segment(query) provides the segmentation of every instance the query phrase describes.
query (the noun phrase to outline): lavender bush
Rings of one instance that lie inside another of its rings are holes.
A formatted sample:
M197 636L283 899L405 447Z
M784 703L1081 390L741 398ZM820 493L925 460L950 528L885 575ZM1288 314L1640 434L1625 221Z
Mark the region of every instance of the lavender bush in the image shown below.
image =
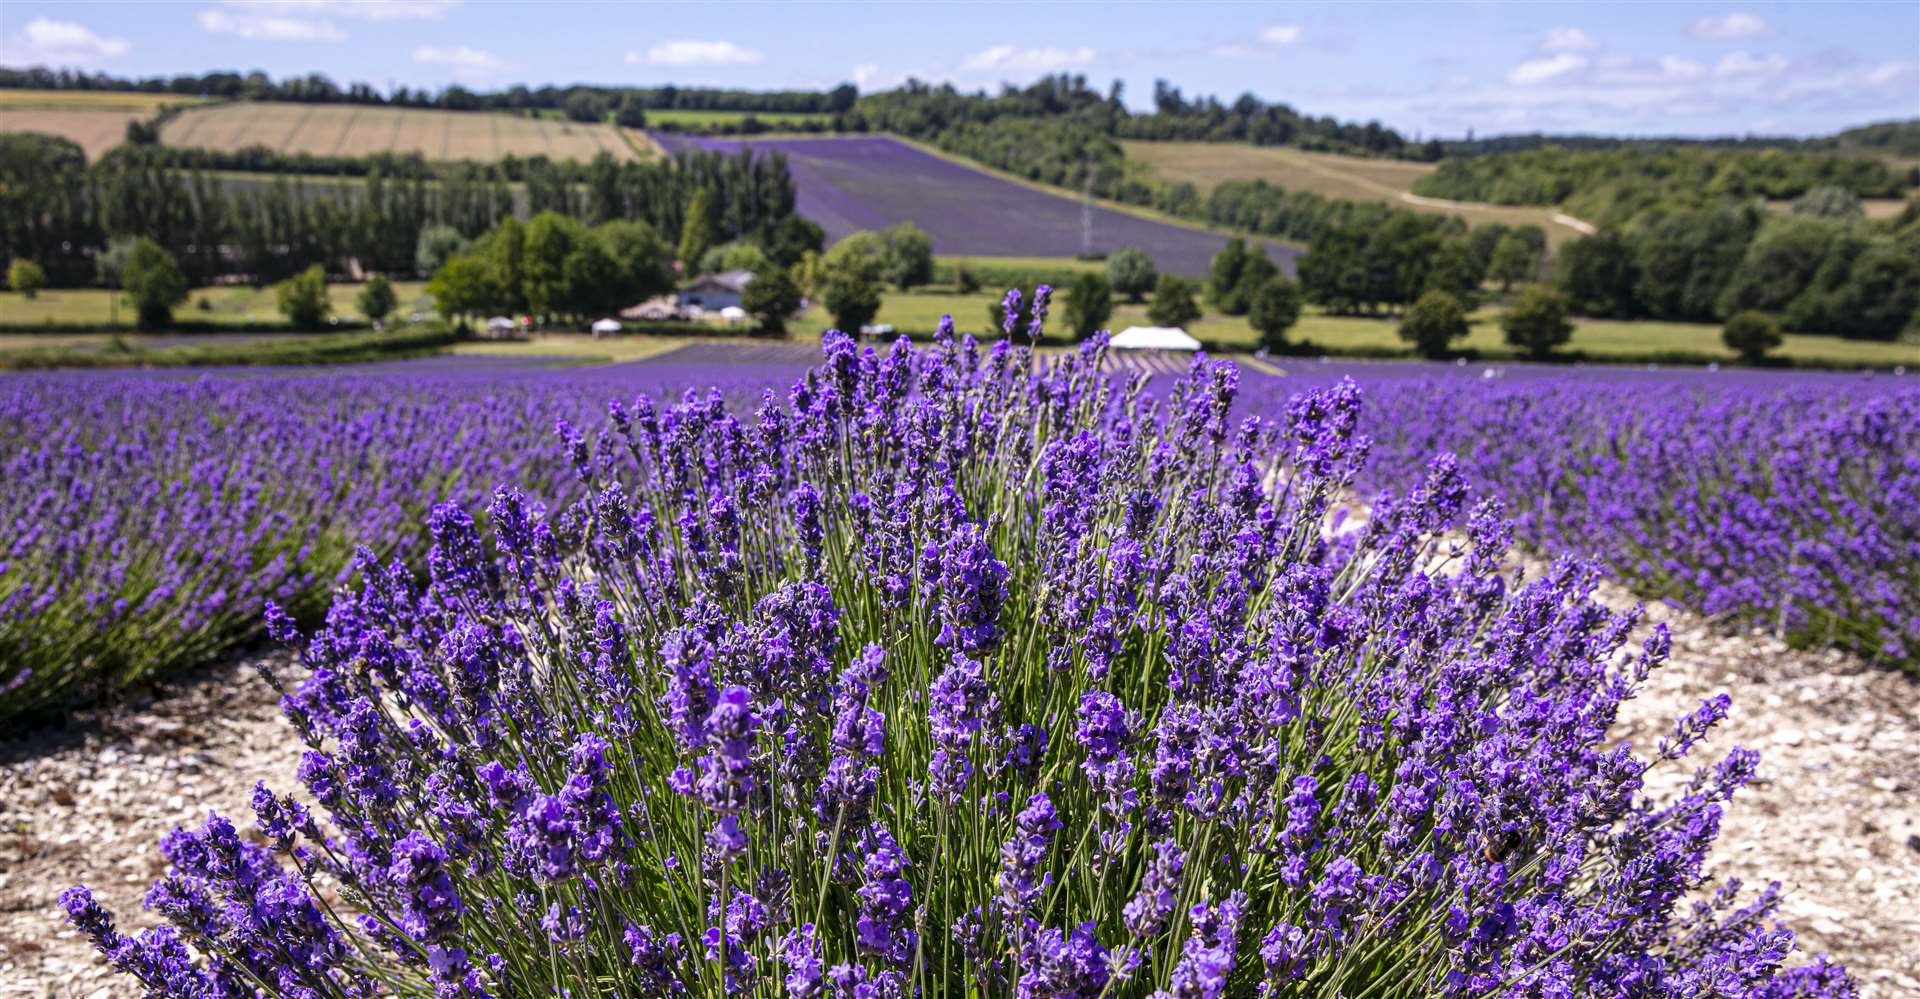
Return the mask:
M1377 502L1363 528L1343 531L1333 507L1367 450L1352 384L1296 397L1275 420L1232 420L1237 371L1202 360L1160 399L1101 377L1102 342L1042 365L1027 350L952 341L874 354L830 333L824 363L779 400L736 415L716 398L612 406L605 434L558 426L578 498L547 507L508 487L493 494L485 533L458 504L433 510L427 577L362 556L359 585L304 637L275 609L267 626L302 651L302 675L279 676L287 717L308 745L298 797L260 786L253 799L263 846L220 816L162 843L170 867L147 900L171 925L124 936L83 887L62 902L111 962L156 995L1418 996L1846 996L1852 983L1824 959L1788 968L1794 938L1773 922L1778 892L1712 884L1705 866L1722 805L1754 771L1750 751L1697 765L1693 750L1727 707L1708 701L1643 756L1605 740L1618 706L1665 656L1665 634L1592 602L1593 568L1569 560L1532 582L1498 572L1509 531L1494 504L1470 505L1458 464L1442 457L1418 487ZM1643 778L1654 767L1698 766L1671 797L1647 794Z

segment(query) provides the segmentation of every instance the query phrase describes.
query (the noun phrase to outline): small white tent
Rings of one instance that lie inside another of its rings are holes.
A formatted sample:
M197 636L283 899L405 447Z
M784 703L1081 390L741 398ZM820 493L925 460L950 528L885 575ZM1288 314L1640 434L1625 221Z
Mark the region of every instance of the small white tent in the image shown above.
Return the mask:
M748 317L748 313L738 305L729 305L719 309L719 313L723 320L729 324L743 321Z
M486 321L485 328L487 336L491 338L512 338L517 334L518 328L513 320L505 316L493 316Z
M617 334L623 329L620 322L611 318L604 318L593 323L591 329L594 336Z
M1176 327L1147 327L1133 326L1115 335L1110 339L1110 345L1113 349L1198 351L1203 345L1183 330Z

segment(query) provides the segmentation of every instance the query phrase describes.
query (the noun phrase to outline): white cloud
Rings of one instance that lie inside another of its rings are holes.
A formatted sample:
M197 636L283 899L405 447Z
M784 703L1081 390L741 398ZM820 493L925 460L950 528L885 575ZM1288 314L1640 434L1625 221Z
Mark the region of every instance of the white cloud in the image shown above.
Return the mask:
M1302 27L1297 24L1275 24L1265 27L1260 33L1260 40L1267 44L1277 46L1289 46L1297 43L1301 40L1303 33Z
M1551 81L1586 68L1589 61L1584 57L1566 51L1549 57L1524 61L1515 67L1508 75L1508 82L1516 86L1531 86Z
M1673 79L1696 79L1704 73L1704 68L1697 62L1673 56L1662 56L1657 62L1663 76Z
M20 33L5 46L7 61L82 64L123 55L132 48L125 39L103 37L82 24L37 17L30 21Z
M505 68L505 64L499 57L488 51L462 46L444 47L423 46L413 49L412 56L413 62L429 65L441 65L453 67L457 74L483 75Z
M1548 52L1561 52L1588 51L1596 48L1598 44L1594 38L1582 29L1571 27L1558 27L1549 30L1540 43L1541 50Z
M264 14L316 16L336 16L374 22L439 19L458 6L460 0L222 0L223 6Z
M692 65L734 65L760 63L764 58L764 53L740 46L730 41L672 40L652 46L643 54L636 51L629 51L624 60L629 64L645 63L653 65L685 66Z
M998 45L973 54L963 62L964 69L993 71L1000 70L1049 71L1092 63L1096 56L1095 51L1089 47L1061 48L1053 47L1019 48L1012 45Z
M1775 75L1783 71L1789 66L1790 62L1785 56L1774 54L1756 56L1743 51L1728 54L1717 63L1714 69L1715 76L1730 77L1761 75Z
M1743 12L1735 12L1722 15L1703 17L1693 21L1688 32L1698 38L1717 39L1739 39L1766 33L1769 29L1767 22L1755 15Z
M329 21L308 18L247 11L232 13L225 9L201 10L195 17L202 29L212 33L232 34L248 40L271 41L310 41L341 42L348 36Z
M869 89L869 85L881 78L881 68L875 64L861 64L852 69L851 80L857 88L864 91Z

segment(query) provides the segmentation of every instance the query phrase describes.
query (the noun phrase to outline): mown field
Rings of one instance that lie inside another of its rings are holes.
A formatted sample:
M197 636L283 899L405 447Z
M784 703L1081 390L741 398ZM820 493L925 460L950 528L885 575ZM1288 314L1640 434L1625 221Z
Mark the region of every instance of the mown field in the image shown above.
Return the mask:
M260 144L279 152L319 155L364 156L380 152L418 153L432 160L496 160L508 155L586 161L603 152L623 161L641 157L635 146L650 155L653 147L642 134L604 124L586 124L559 119L428 109L275 102L242 102L187 110L165 124L160 135L164 144L232 151Z
M72 327L83 324L131 323L135 315L124 299L114 302L118 293L107 289L43 289L31 300L16 292L0 292L0 325L45 323L51 326ZM226 285L195 288L174 314L180 320L240 326L282 321L274 288ZM395 315L431 311L431 300L425 293L425 282L404 281L393 283L399 303ZM341 318L360 318L354 301L364 286L356 283L334 283L328 289L334 316Z
M127 122L152 117L161 107L199 102L198 98L177 95L121 92L0 89L0 132L36 132L61 136L81 145L90 161L96 159L114 146L124 141Z
M1203 195L1224 181L1258 179L1290 191L1308 191L1330 198L1385 202L1429 213L1457 215L1474 224L1538 225L1547 233L1550 244L1557 245L1582 234L1578 228L1555 220L1553 209L1444 201L1411 195L1412 184L1434 169L1433 165L1398 160L1376 159L1236 143L1123 141L1125 157L1147 164L1161 180L1192 183Z

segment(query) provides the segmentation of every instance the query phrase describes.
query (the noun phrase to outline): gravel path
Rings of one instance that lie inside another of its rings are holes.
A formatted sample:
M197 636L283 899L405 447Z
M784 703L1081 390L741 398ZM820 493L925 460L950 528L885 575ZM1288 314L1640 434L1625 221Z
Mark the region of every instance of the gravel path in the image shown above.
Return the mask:
M1713 754L1743 744L1762 751L1761 778L1733 801L1715 854L1721 875L1741 877L1753 890L1776 878L1789 886L1783 910L1808 950L1827 950L1850 966L1868 999L1920 996L1920 808L1920 684L1836 654L1793 652L1762 636L1722 636L1691 616L1653 606L1651 613L1674 629L1673 662L1653 677L1621 722L1622 736L1649 748L1675 717L1722 689L1735 695L1734 710L1704 749ZM54 904L61 889L82 879L121 915L123 930L152 925L138 899L163 866L154 845L166 830L202 820L209 805L249 823L248 795L261 777L281 789L290 789L301 746L280 721L271 691L242 663L209 670L147 698L85 716L67 730L0 745L0 996L115 996L135 993L105 972L86 943L62 923ZM1681 781L1688 775L1671 767L1655 783Z

